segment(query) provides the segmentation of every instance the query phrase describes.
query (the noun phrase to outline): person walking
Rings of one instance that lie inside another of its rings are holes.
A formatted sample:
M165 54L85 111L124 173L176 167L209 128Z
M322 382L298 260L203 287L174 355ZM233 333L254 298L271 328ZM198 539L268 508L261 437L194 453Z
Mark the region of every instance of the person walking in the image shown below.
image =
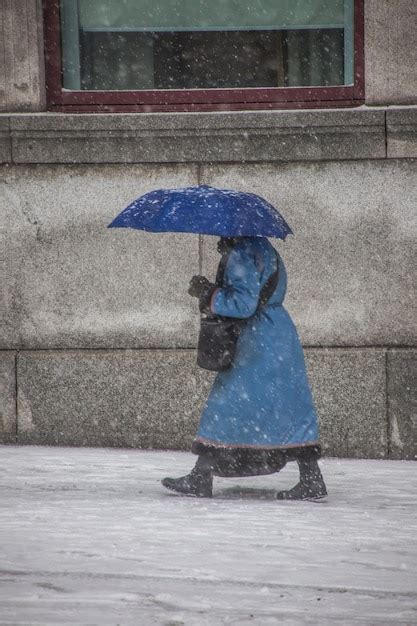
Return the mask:
M283 261L266 237L258 236L220 237L217 250L222 254L215 284L199 274L191 279L188 293L199 300L201 314L236 319L240 329L234 362L228 370L218 372L201 416L198 432L192 446L192 452L198 456L195 466L189 474L178 478L164 478L161 483L168 489L180 494L199 497L212 497L213 476L238 477L277 473L289 462L297 462L300 474L299 482L291 489L277 492L278 500L317 500L327 496L326 486L318 464L321 455L317 417L306 373L303 350L294 323L283 305L287 286L287 275ZM271 290L271 278L275 278L273 292L265 299L265 291Z

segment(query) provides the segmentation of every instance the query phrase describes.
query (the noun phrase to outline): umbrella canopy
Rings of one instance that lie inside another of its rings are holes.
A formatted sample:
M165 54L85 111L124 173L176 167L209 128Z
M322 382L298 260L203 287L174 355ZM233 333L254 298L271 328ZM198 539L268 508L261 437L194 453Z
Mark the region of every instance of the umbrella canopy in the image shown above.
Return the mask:
M140 197L123 210L108 227L122 227L133 228L153 232L178 232L215 235L222 237L249 236L261 236L285 239L287 235L292 233L291 229L279 212L266 200L255 194L203 186L155 190Z

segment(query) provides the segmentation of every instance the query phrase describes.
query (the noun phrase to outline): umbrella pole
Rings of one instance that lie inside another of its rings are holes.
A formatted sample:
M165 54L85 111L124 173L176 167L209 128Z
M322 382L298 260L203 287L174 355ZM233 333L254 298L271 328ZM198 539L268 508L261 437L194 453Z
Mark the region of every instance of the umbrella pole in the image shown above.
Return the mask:
M200 276L202 273L202 266L203 246L203 237L202 235L198 235L198 272Z

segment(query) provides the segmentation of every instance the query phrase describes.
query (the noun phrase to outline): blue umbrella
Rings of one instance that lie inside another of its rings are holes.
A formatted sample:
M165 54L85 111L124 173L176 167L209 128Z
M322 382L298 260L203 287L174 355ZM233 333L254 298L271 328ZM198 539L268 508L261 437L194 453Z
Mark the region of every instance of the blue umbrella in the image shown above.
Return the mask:
M216 188L204 185L193 187L155 190L140 197L123 210L108 227L122 227L133 228L153 232L181 232L212 235L223 237L248 236L274 237L284 239L292 230L277 210L267 201L256 194Z

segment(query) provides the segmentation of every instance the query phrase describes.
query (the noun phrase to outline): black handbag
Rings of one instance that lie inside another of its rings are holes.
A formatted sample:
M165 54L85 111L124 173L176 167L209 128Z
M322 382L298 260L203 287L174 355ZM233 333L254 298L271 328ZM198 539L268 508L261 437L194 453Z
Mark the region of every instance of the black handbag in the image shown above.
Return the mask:
M200 319L200 329L197 354L197 364L202 368L213 371L224 371L230 368L234 361L239 335L242 327L257 314L261 307L265 305L268 301L277 287L278 281L278 276L279 258L277 253L277 269L267 280L261 291L257 308L254 315L250 318L240 319L217 316L210 316ZM224 272L227 262L228 255L225 255L220 264L216 279L216 286L221 288L223 281Z
M240 329L240 324L231 318L225 318L217 316L201 318L200 323L200 330L198 343L197 360L197 364L202 368L214 371L224 371L231 367L234 360Z

